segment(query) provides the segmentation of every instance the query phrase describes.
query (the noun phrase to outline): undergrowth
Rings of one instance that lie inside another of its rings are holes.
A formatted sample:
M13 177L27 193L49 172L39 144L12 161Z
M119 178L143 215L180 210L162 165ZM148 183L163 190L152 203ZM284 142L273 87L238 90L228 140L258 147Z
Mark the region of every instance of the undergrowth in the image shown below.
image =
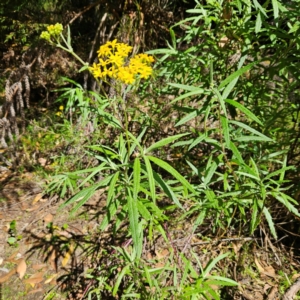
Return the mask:
M72 216L77 214L97 192L105 203L105 209L96 213L99 223L95 231L100 240L109 235L109 241L99 253L84 276L88 283L83 295L91 299L99 299L103 297L141 299L229 299L238 285L231 271L222 266L234 259L234 253L226 247L202 254L197 246L211 238L231 242L237 237L253 239L263 234L274 241L278 238L277 220L284 221L293 216L300 217L296 196L299 165L298 140L299 102L299 16L296 8L297 2L268 1L262 5L255 1L220 1L196 2L196 8L187 11L191 16L170 28L171 42L166 49L151 50L139 56L130 56L129 46L115 40L99 48L99 60L91 68L75 54L71 45L71 32L58 24L48 28L42 35L47 41L73 55L83 66L81 72L92 72L98 81L99 93L87 91L79 84L68 78L63 78L71 85L59 91L57 123L39 135L39 147L43 152L49 142L61 148L43 164L53 173L45 193L59 195L64 201L60 210L69 208ZM29 136L23 138L24 148L29 142ZM175 237L180 230L180 238Z

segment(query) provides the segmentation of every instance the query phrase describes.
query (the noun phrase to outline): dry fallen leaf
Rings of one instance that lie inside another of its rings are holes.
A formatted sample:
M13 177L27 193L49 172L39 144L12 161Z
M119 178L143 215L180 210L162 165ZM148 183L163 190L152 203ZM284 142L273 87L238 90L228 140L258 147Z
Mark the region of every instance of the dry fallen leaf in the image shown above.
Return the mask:
M34 285L41 282L45 279L43 277L45 272L38 272L40 273L36 273L31 276L30 277L30 278L23 280L24 283L28 283L29 284L33 287L36 286Z
M160 251L155 251L156 255L156 259L160 260L161 259L169 255L169 253L168 249L164 249Z
M47 163L47 159L43 158L39 158L38 161L40 165L44 167L44 165L45 167Z
M269 266L264 267L264 274L268 276L273 278L277 278L277 276L273 267L271 265Z
M12 253L10 257L6 259L6 261L11 262L15 262L16 261L15 258L18 257L19 257L20 253L19 254L19 250L15 251L14 253Z
M52 275L43 283L47 284L52 282L58 275L59 274L54 274Z
M48 266L45 264L35 264L31 266L34 270L39 270L44 268Z
M51 248L50 252L52 250L52 252L50 257L49 258L50 265L51 265L55 272L57 272L57 260L56 251L54 248L53 250Z
M62 261L62 265L64 268L67 264L70 258L74 251L74 247L73 244L71 244L68 251L65 255L65 256Z
M254 260L258 270L262 275L264 273L264 269L261 265L256 257L255 256Z
M274 286L271 290L271 291L268 296L267 300L272 300L277 299L278 291L278 290L277 286Z
M39 288L34 290L33 290L27 293L27 295L28 295L40 292L41 293L45 292L44 291L44 289L43 288Z
M294 274L291 279L293 280L291 281L295 281L298 277L299 279L300 275L298 272L298 274Z
M42 197L42 193L38 193L40 194L37 194L32 202L32 205L36 204Z
M47 223L51 223L53 220L53 215L50 213L48 214L44 217L44 222Z
M16 268L14 268L6 274L0 277L0 284L5 282L9 280L11 276L15 274L16 272Z
M27 268L27 267L26 263L24 259L20 259L17 266L16 271L19 275L19 277L21 280L24 276L26 272Z

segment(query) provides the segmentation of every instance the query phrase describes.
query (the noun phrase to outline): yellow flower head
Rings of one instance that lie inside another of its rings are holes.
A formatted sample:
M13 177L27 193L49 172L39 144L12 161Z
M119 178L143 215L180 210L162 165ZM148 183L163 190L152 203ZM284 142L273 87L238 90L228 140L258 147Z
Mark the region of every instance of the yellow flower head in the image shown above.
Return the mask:
M137 76L143 79L148 78L152 73L152 68L150 64L155 61L153 57L146 54L139 54L130 59L129 65L126 65L126 59L132 51L132 47L126 44L122 43L118 43L116 39L108 42L101 46L97 52L98 54L99 64L94 63L92 67L89 68L95 78L99 78L106 81L107 77L114 78L126 84L133 84Z

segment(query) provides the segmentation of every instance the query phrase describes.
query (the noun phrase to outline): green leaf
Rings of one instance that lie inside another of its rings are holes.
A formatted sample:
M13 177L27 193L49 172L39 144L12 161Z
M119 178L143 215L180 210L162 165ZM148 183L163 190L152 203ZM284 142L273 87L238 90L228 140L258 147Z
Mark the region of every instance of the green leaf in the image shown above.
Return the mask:
M222 128L223 137L224 137L227 148L231 147L230 146L230 138L229 131L228 120L225 116L221 116L221 120Z
M262 17L260 12L258 12L256 20L255 29L255 33L257 33L261 30L262 22Z
M269 226L271 233L275 239L277 239L277 235L274 224L272 217L269 211L265 206L263 209L263 212L265 216Z
M218 166L216 162L214 161L213 161L210 166L205 175L204 180L204 184L207 185L210 183L211 179L215 172ZM212 157L213 156L209 157L212 158Z
M153 170L153 175L155 180L157 183L165 193L179 208L183 209L182 205L181 204L175 194L169 186L161 177L161 176L154 171Z
M196 192L193 187L183 176L179 174L177 170L176 170L170 165L166 162L158 158L152 156L148 156L149 159L157 165L165 170L173 176L185 187L191 191L191 192L196 193Z
M247 125L243 123L238 121L230 120L230 123L233 124L234 124L249 131L254 134L264 139L264 141L273 142L275 142L272 139L266 136L258 131Z
M207 266L203 271L202 276L205 278L216 265L219 261L227 257L230 253L228 252L223 254L222 254L210 261Z
M199 115L199 111L197 110L195 110L193 111L184 117L179 121L175 124L175 128L176 127L186 123L187 122L193 119Z
M258 63L257 61L252 63L238 70L232 74L227 77L226 79L221 82L218 88L218 90L220 90L233 80L249 70L256 64Z
M248 117L259 124L263 126L263 123L248 109L242 105L238 102L233 100L227 99L226 98L225 102L229 103L229 104L234 106L240 110Z
M277 0L272 0L272 4L273 8L274 19L277 19L279 15L279 11L278 2Z
M120 172L118 172L120 171L116 172L113 176L111 181L109 185L107 197L107 204L109 204L113 198L114 195L116 191L115 188L117 180L118 182Z
M235 281L231 279L225 277L217 276L211 276L207 277L208 281L205 283L211 283L213 279L213 285L228 286L238 286L238 283Z
M175 83L167 83L167 84L176 88L186 90L191 92L199 90L199 87L198 87L187 85Z
M173 100L172 100L170 104L173 104L178 101L186 98L201 94L202 94L206 91L203 89L198 87L197 89L190 92L184 94L178 97Z
M151 196L152 199L155 204L156 199L155 182L154 180L152 167L150 162L147 156L144 156L144 158L146 169L149 185Z
M231 150L235 156L241 164L245 164L243 159L239 151L235 145L232 141L230 141L230 145L229 149L231 149Z
M168 29L170 30L171 39L173 48L176 49L176 39L174 30L172 28Z
M267 139L263 137L253 136L244 136L236 138L236 141L240 142L244 142L259 141L265 142L269 140L265 140Z
M289 167L285 167L270 173L265 177L263 181L270 178L278 175L282 175L283 174L282 178L280 180L282 181L284 179L284 175L287 170L291 170L292 168L294 171L295 167L293 166L287 166Z
M225 105L224 99L217 89L213 88L212 89L214 93L215 93L219 100L220 105L225 116L227 117L227 113Z
M98 183L86 188L79 192L71 198L63 203L60 207L59 209L61 209L65 207L78 201L79 201L77 205L72 209L71 213L73 213L86 202L87 202L97 189L101 187L107 186L111 180L113 176L114 175L112 175L105 178Z
M133 243L136 253L138 259L141 255L141 250L140 252L142 242L143 242L141 238L140 232L139 215L137 204L137 199L132 198L131 192L129 187L127 187L127 201L128 205L129 223L132 236Z
M133 174L133 199L136 200L137 200L139 190L140 186L140 174L141 168L140 164L140 160L137 156L134 161Z
M165 49L159 49L147 51L146 53L149 54L153 55L154 54L162 54L175 55L177 54L177 50L173 49L163 48Z
M148 128L149 127L145 126L137 138L135 138L129 131L128 134L133 141L133 142L130 148L130 153L129 155L130 157L133 153L136 147L138 147L140 152L142 153L143 151L143 149L141 145L140 144L142 138L146 132Z
M295 201L298 206L298 203L293 199L287 195L283 193L275 191L270 194L275 198L281 203L291 212L297 216L300 217L300 214L296 207L291 203L291 202Z
M267 15L264 9L259 3L257 0L253 0L254 5L256 9L258 9L266 18L267 16Z
M106 214L103 219L99 227L100 231L101 231L105 230L110 223L113 217L114 216L115 216L119 207L120 203L118 199L114 199L116 200L110 202L106 208Z
M182 133L184 134L180 134L168 137L161 140L155 143L146 149L144 150L144 154L148 153L154 150L155 149L160 148L182 137L191 134L189 133Z
M252 234L256 228L260 220L258 220L258 210L257 201L254 199L253 201L251 217L250 228L250 234Z
M189 150L190 150L197 145L207 138L208 137L204 134L200 136L195 139L191 144L188 149Z
M115 297L118 292L119 287L123 279L123 278L126 274L130 274L130 265L126 265L122 270L122 271L118 273L117 279L112 292L112 295Z

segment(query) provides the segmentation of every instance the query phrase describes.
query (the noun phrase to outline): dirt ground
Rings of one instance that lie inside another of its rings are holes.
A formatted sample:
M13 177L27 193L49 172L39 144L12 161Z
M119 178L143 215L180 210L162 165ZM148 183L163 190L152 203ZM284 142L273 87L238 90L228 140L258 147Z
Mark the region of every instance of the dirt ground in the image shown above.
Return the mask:
M15 174L8 169L0 174L0 275L1 295L3 300L66 299L87 299L87 292L93 282L86 279L85 275L88 269L97 266L96 258L105 238L100 242L97 227L105 203L100 194L96 194L76 217L70 216L68 211L59 210L60 203L57 196L51 198L43 196L43 182L30 173ZM221 237L216 240L206 241L196 234L190 236L191 226L188 222L178 227L169 229L169 239L173 241L171 246L178 251L185 251L191 248L198 253L204 266L212 256L217 256L220 250L232 252L231 259L221 263L221 268L227 269L232 278L239 283L239 287L233 291L227 290L226 299L251 300L300 299L297 295L300 277L300 264L293 247L288 247L280 242L274 243L265 234L263 238L246 237L242 238L229 238ZM155 253L161 264L170 253L161 240L158 238ZM145 254L145 258L152 258L150 252Z

